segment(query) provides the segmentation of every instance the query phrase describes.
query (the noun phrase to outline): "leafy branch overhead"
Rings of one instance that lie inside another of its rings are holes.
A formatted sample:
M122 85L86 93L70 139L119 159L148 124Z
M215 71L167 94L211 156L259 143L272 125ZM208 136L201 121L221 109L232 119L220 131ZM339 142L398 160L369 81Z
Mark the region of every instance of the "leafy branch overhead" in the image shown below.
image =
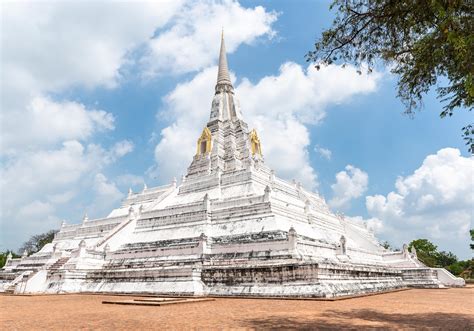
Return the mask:
M378 60L385 62L398 77L398 96L405 105L407 114L413 114L415 110L422 108L422 98L435 84L438 97L445 103L440 117L452 116L456 108L465 108L472 111L474 103L474 1L462 0L438 0L424 1L402 0L335 0L330 7L337 10L336 17L331 28L323 32L322 36L315 44L315 49L306 54L306 61L315 62L316 68L336 62L351 63L370 72ZM463 135L470 152L474 154L474 131L471 124L463 128ZM446 82L445 86L438 85L440 78L442 83Z

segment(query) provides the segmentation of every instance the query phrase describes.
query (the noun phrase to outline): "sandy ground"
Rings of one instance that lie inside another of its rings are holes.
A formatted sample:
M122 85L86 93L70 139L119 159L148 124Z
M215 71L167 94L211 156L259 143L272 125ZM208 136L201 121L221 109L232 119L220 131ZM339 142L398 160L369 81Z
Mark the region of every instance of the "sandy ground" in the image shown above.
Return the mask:
M457 330L474 330L474 286L464 288L442 289L417 289L338 301L271 300L261 299L218 299L214 301L156 307L111 305L101 304L102 300L125 300L133 297L93 295L10 296L0 294L0 330L118 330L221 329L309 329L333 330L337 329L352 330L368 329Z

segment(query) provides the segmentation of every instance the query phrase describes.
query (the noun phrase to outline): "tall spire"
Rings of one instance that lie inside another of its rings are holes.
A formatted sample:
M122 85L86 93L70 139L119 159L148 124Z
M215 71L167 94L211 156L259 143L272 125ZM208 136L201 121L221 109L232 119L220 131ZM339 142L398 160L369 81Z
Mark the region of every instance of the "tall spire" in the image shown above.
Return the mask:
M194 179L212 174L219 178L220 174L247 169L262 162L260 142L255 131L249 136L248 126L243 119L239 102L235 95L229 73L224 38L222 34L221 42L217 80L214 93L209 120L197 142L197 152L187 172L186 179L179 187L180 193L189 190L194 190ZM221 184L220 180L208 184L216 183Z
M224 36L223 30L222 30L220 51L219 62L218 74L216 88L220 85L228 85L232 86L228 69Z

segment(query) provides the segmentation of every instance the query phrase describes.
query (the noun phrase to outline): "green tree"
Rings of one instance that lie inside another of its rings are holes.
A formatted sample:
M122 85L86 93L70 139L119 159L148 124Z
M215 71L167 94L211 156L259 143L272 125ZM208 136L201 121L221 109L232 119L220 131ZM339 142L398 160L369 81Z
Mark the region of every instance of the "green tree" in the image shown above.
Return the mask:
M442 251L438 253L436 259L437 261L437 265L442 267L446 267L456 263L458 260L456 256L451 252L448 252Z
M393 250L393 248L389 242L387 241L385 241L379 244L383 247L383 248Z
M452 264L446 267L446 269L450 271L453 275L459 276L460 275L467 270L470 266L470 261L468 260L464 261L459 261ZM469 277L471 275L467 275L469 279Z
M466 264L466 266L460 275L462 277L468 279L473 279L474 277L474 259L471 259L463 262L467 263Z
M56 233L59 232L56 230L51 230L47 232L42 234L36 235L34 235L20 247L19 252L21 255L25 250L30 254L35 253L39 251L47 244L52 242Z
M422 98L433 86L437 86L438 96L445 103L440 117L452 116L455 109L463 107L471 111L474 105L474 1L462 0L438 0L424 1L402 0L334 0L330 9L337 9L336 16L331 27L323 32L321 37L316 41L314 50L306 54L307 61L315 62L316 68L339 61L346 63L353 63L361 69L366 65L369 73L378 60L389 65L393 74L398 75L398 96L405 105L407 114L414 114L414 110L422 108ZM470 152L474 154L474 124L468 124L463 129L463 135ZM438 86L441 77L446 78L447 86Z
M423 263L429 267L433 267L437 266L437 256L438 258L437 246L432 243L426 239L418 239L412 241L409 245L409 249L415 247L417 254L418 259Z
M470 231L471 241L474 242L474 229L471 229ZM472 242L470 245L471 250L474 250L474 245Z

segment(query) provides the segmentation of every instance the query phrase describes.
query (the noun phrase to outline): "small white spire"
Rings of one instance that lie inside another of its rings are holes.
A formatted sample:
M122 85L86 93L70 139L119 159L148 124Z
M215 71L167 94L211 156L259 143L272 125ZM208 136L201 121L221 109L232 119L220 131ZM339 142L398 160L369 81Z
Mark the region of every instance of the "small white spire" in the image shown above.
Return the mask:
M86 211L83 218L83 222L85 222L89 220L87 212Z
M130 197L133 193L133 192L130 186L128 192L128 197Z
M270 198L272 192L272 188L268 185L267 185L264 190L264 201L268 202L270 199Z
M206 210L210 210L211 204L210 200L209 195L207 192L204 196L203 200L203 204Z
M307 199L305 202L305 205L304 210L307 215L310 212L311 206L310 200Z
M147 187L146 183L144 183L143 192L146 192L148 188Z

